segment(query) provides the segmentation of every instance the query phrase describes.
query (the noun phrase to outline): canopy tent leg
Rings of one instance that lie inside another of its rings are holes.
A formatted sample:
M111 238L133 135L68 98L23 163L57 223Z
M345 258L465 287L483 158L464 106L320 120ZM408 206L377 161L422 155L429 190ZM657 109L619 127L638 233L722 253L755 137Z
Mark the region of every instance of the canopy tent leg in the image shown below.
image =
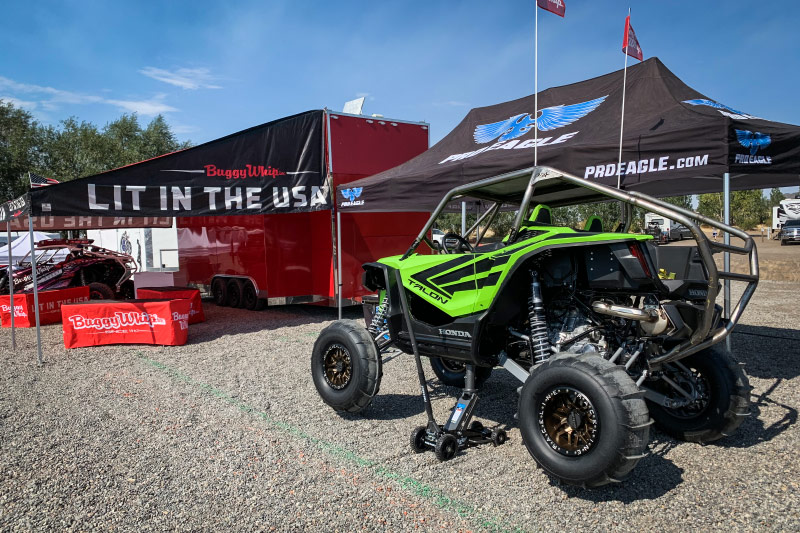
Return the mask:
M723 180L723 213L724 223L729 226L730 224L730 173L724 173ZM730 319L731 309L731 283L730 279L724 279L724 315L726 319ZM723 256L724 263L723 268L725 272L730 272L730 253L726 251ZM725 340L727 350L730 352L732 348L731 335L728 335ZM730 245L730 234L724 231L724 245Z
M467 215L466 202L462 201L461 226L461 235L466 238L465 234L467 229L466 219Z
M10 300L9 298L11 325L12 352L16 352L15 322L14 317L15 313L14 300L13 271L12 262L11 231L10 222L7 222L8 252L8 268L7 266L8 274L9 292Z
M337 211L337 221L336 225L337 237L337 264L338 270L337 281L338 315L338 319L342 320L342 267L341 222L341 212Z
M37 363L40 367L43 363L42 356L41 336L40 325L40 315L38 293L37 268L33 228L33 218L30 214L28 217L29 225L29 234L31 250L31 262L32 278L34 289L34 303L37 341Z

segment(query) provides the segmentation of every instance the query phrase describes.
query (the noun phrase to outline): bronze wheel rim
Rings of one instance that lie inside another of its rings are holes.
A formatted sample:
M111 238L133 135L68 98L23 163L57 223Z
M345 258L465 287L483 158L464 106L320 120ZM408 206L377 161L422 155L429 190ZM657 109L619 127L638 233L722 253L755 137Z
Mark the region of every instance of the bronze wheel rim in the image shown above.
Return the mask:
M349 383L352 377L353 370L351 357L347 348L340 344L333 344L328 347L323 358L323 366L325 379L328 385L337 390L345 388Z
M592 403L586 395L574 388L565 386L560 386L551 389L543 396L539 406L538 418L539 428L549 447L560 454L567 456L581 456L591 451L598 441L599 431L599 421L597 413Z

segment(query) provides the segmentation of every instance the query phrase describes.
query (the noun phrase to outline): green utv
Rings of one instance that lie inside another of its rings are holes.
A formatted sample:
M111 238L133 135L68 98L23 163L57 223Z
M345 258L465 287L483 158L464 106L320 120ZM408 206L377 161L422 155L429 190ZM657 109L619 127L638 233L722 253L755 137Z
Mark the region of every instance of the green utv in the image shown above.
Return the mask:
M358 412L367 407L378 391L382 374L381 356L390 346L414 355L428 423L413 430L410 441L415 452L433 449L439 461L450 459L461 449L481 443L503 444L507 437L503 428L485 428L472 417L481 384L498 365L520 380L517 420L524 444L539 466L563 482L592 487L623 479L646 452L651 424L679 440L709 442L734 432L748 413L749 385L746 376L727 352L715 346L729 334L756 288L759 268L753 241L746 233L642 194L615 189L540 166L474 182L449 191L406 254L364 265L364 285L379 296L371 303L365 302L367 328L355 321L336 321L321 332L312 353L312 377L322 399L337 411ZM598 219L592 219L582 231L554 225L549 208L605 200L621 201L623 216L615 231L604 231ZM635 205L688 226L697 246L655 247L651 236L627 233ZM441 246L428 238L432 225L450 201L470 197L494 203L465 235L447 234ZM440 426L434 419L420 356L428 356L440 381L464 388L447 422ZM511 234L498 243L480 244L501 208L518 207ZM717 304L722 279L747 282L739 301L726 318ZM718 271L712 255L719 251L749 255L749 274ZM697 225L702 222L743 240L742 246L710 242ZM415 254L422 242L434 249L434 254Z

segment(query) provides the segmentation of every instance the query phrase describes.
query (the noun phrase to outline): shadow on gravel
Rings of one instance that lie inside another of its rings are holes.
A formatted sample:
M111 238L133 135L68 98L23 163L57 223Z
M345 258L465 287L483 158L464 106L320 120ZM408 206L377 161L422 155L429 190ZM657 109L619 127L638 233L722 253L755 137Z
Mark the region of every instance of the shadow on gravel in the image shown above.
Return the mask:
M743 448L751 447L771 440L797 423L798 413L797 409L771 399L770 395L779 387L784 380L779 378L765 391L761 394L751 394L750 416L746 418L735 434L710 444L722 447ZM761 408L770 405L782 409L784 415L779 419L767 427L761 417Z
M418 415L424 411L424 407L422 399L420 395L395 394L378 394L373 400L365 415L367 418L377 420L398 420ZM341 416L347 418L346 414Z
M210 302L204 302L204 309L207 319L205 323L193 325L187 344L191 345L205 342L230 335L251 333L332 321L338 319L338 312L336 308L324 307L309 305L290 305L269 307L259 312L226 307L219 307ZM343 311L343 319L360 320L363 324L363 312L361 307L346 307ZM225 328L219 328L221 321L225 321Z
M800 332L795 329L778 328L738 324L732 334L733 354L736 360L745 364L745 372L750 376L767 379L771 378L786 379L792 379L800 376Z
M555 481L550 481L551 485L556 486L565 492L568 496L597 503L601 502L618 501L626 504L644 500L653 500L665 495L682 483L683 470L664 456L679 443L667 437L658 435L653 440L650 447L650 453L639 462L629 476L622 483L606 485L598 488L588 489L561 484Z

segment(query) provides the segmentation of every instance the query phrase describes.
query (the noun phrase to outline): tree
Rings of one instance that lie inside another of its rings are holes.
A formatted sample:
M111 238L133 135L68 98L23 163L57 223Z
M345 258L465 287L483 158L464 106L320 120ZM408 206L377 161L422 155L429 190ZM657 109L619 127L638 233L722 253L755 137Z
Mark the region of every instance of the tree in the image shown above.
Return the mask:
M41 129L39 125L27 111L17 108L11 103L0 100L0 201L6 201L22 194L27 190L28 184L24 176L28 171L40 169L41 159Z
M731 225L747 230L753 228L764 220L764 203L762 191L758 190L735 191L731 193L730 210ZM698 206L698 212L703 215L716 220L722 221L724 217L723 208L723 193L710 193L700 195Z

